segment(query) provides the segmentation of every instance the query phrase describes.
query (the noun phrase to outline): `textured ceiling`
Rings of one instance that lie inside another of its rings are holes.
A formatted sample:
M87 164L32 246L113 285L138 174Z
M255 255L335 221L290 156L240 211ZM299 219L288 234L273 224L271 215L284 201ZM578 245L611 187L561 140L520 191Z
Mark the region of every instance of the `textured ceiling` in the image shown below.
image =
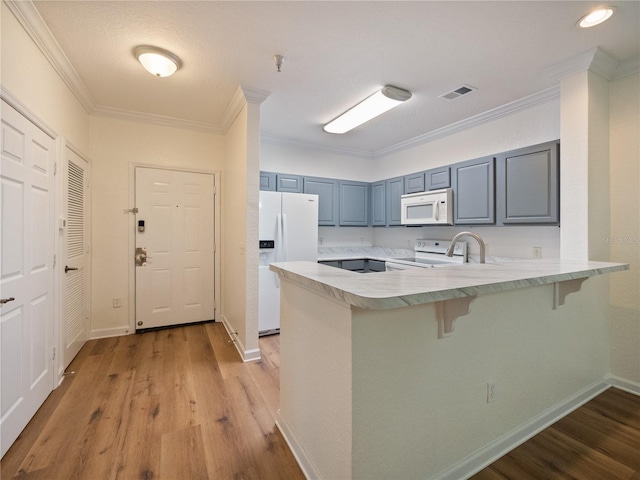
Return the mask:
M95 107L164 116L221 129L229 103L240 85L271 92L262 106L262 133L270 138L348 151L373 153L558 85L558 79L548 69L596 47L622 63L640 57L640 1L616 1L617 13L609 22L586 31L576 27L576 21L599 3L576 1L431 2L295 1L285 2L203 1L50 1L33 2L92 98ZM322 125L387 83L412 91L413 98L398 108L343 136L324 134ZM170 78L153 78L133 58L132 48L143 43L171 50L183 60L183 68ZM438 97L466 83L479 90L451 101ZM277 53L286 56L281 73L277 73L272 56Z

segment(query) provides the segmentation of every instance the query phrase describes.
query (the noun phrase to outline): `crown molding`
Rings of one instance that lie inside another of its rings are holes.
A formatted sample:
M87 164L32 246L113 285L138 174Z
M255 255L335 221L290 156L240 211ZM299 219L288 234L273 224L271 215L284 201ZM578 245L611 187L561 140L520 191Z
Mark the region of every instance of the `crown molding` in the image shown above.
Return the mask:
M116 118L146 123L204 131L217 134L222 134L225 132L218 126L203 122L192 121L174 117L152 114L102 106L98 106L93 110L93 115L107 117Z
M247 103L256 104L260 104L266 100L270 94L270 92L245 86L239 86L227 107L224 114L221 129L223 133L228 131L233 122L242 109Z
M631 75L640 73L640 56L628 60L624 62L620 62L616 71L613 76L612 80L617 80L625 77Z
M374 159L394 153L448 136L512 114L522 110L525 110L560 98L560 86L555 86L538 93L493 109L421 135L400 143L373 152Z
M95 108L95 103L91 95L44 21L31 0L3 0L9 9L63 81L78 100L87 113L91 114Z
M620 63L619 61L599 48L599 46L551 66L545 70L546 74L559 81L569 76L588 70L593 71L609 81L613 79Z
M335 147L329 147L324 145L300 141L289 138L282 137L271 135L267 133L261 133L260 139L262 143L277 145L288 146L308 150L320 151L321 152L370 159L375 159L374 154L370 151L356 149Z

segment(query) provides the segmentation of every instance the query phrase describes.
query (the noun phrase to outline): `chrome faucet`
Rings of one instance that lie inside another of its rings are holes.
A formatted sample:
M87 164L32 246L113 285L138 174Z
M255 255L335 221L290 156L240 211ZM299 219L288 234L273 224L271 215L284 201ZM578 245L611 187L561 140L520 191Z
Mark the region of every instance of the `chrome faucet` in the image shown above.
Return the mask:
M485 244L482 238L478 234L471 232L460 232L454 236L445 254L446 256L451 257L453 254L454 248L456 243L461 237L466 236L470 236L474 238L479 243L480 249L480 263L485 263Z

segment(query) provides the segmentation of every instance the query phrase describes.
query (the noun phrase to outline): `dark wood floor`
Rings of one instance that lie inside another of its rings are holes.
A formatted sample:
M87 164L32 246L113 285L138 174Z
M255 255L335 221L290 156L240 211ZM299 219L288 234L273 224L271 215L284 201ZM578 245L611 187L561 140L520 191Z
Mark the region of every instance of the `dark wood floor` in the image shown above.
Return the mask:
M221 323L210 323L88 342L68 369L77 372L52 393L1 462L1 479L92 480L117 479L167 480L224 479L296 480L304 477L274 424L274 416L279 404L279 336L264 337L260 341L262 361L244 364L240 360ZM570 479L582 480L613 479L640 480L640 397L615 389L610 389L472 477L473 480L541 480Z
M234 346L227 343L228 337L221 323L208 323L88 342L68 369L77 372L52 393L1 462L1 479L94 480L118 479L171 480L220 479L304 479L303 475L273 421L279 402L279 336L265 337L259 341L263 360L246 364L241 361Z

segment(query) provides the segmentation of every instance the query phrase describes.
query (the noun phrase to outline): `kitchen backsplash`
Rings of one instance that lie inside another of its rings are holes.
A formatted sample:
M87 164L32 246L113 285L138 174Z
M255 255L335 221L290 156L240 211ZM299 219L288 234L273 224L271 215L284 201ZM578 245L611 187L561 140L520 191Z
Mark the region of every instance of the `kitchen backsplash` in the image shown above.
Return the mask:
M413 249L415 240L419 238L424 238L450 240L457 233L464 231L471 231L480 235L487 245L487 255L514 258L534 258L534 247L539 247L542 258L560 258L560 228L556 226L512 227L487 227L453 226L451 227L392 227L386 228L364 227L319 227L319 247L350 247L371 246L402 249ZM470 255L479 255L479 248L478 243L472 240L467 240Z

